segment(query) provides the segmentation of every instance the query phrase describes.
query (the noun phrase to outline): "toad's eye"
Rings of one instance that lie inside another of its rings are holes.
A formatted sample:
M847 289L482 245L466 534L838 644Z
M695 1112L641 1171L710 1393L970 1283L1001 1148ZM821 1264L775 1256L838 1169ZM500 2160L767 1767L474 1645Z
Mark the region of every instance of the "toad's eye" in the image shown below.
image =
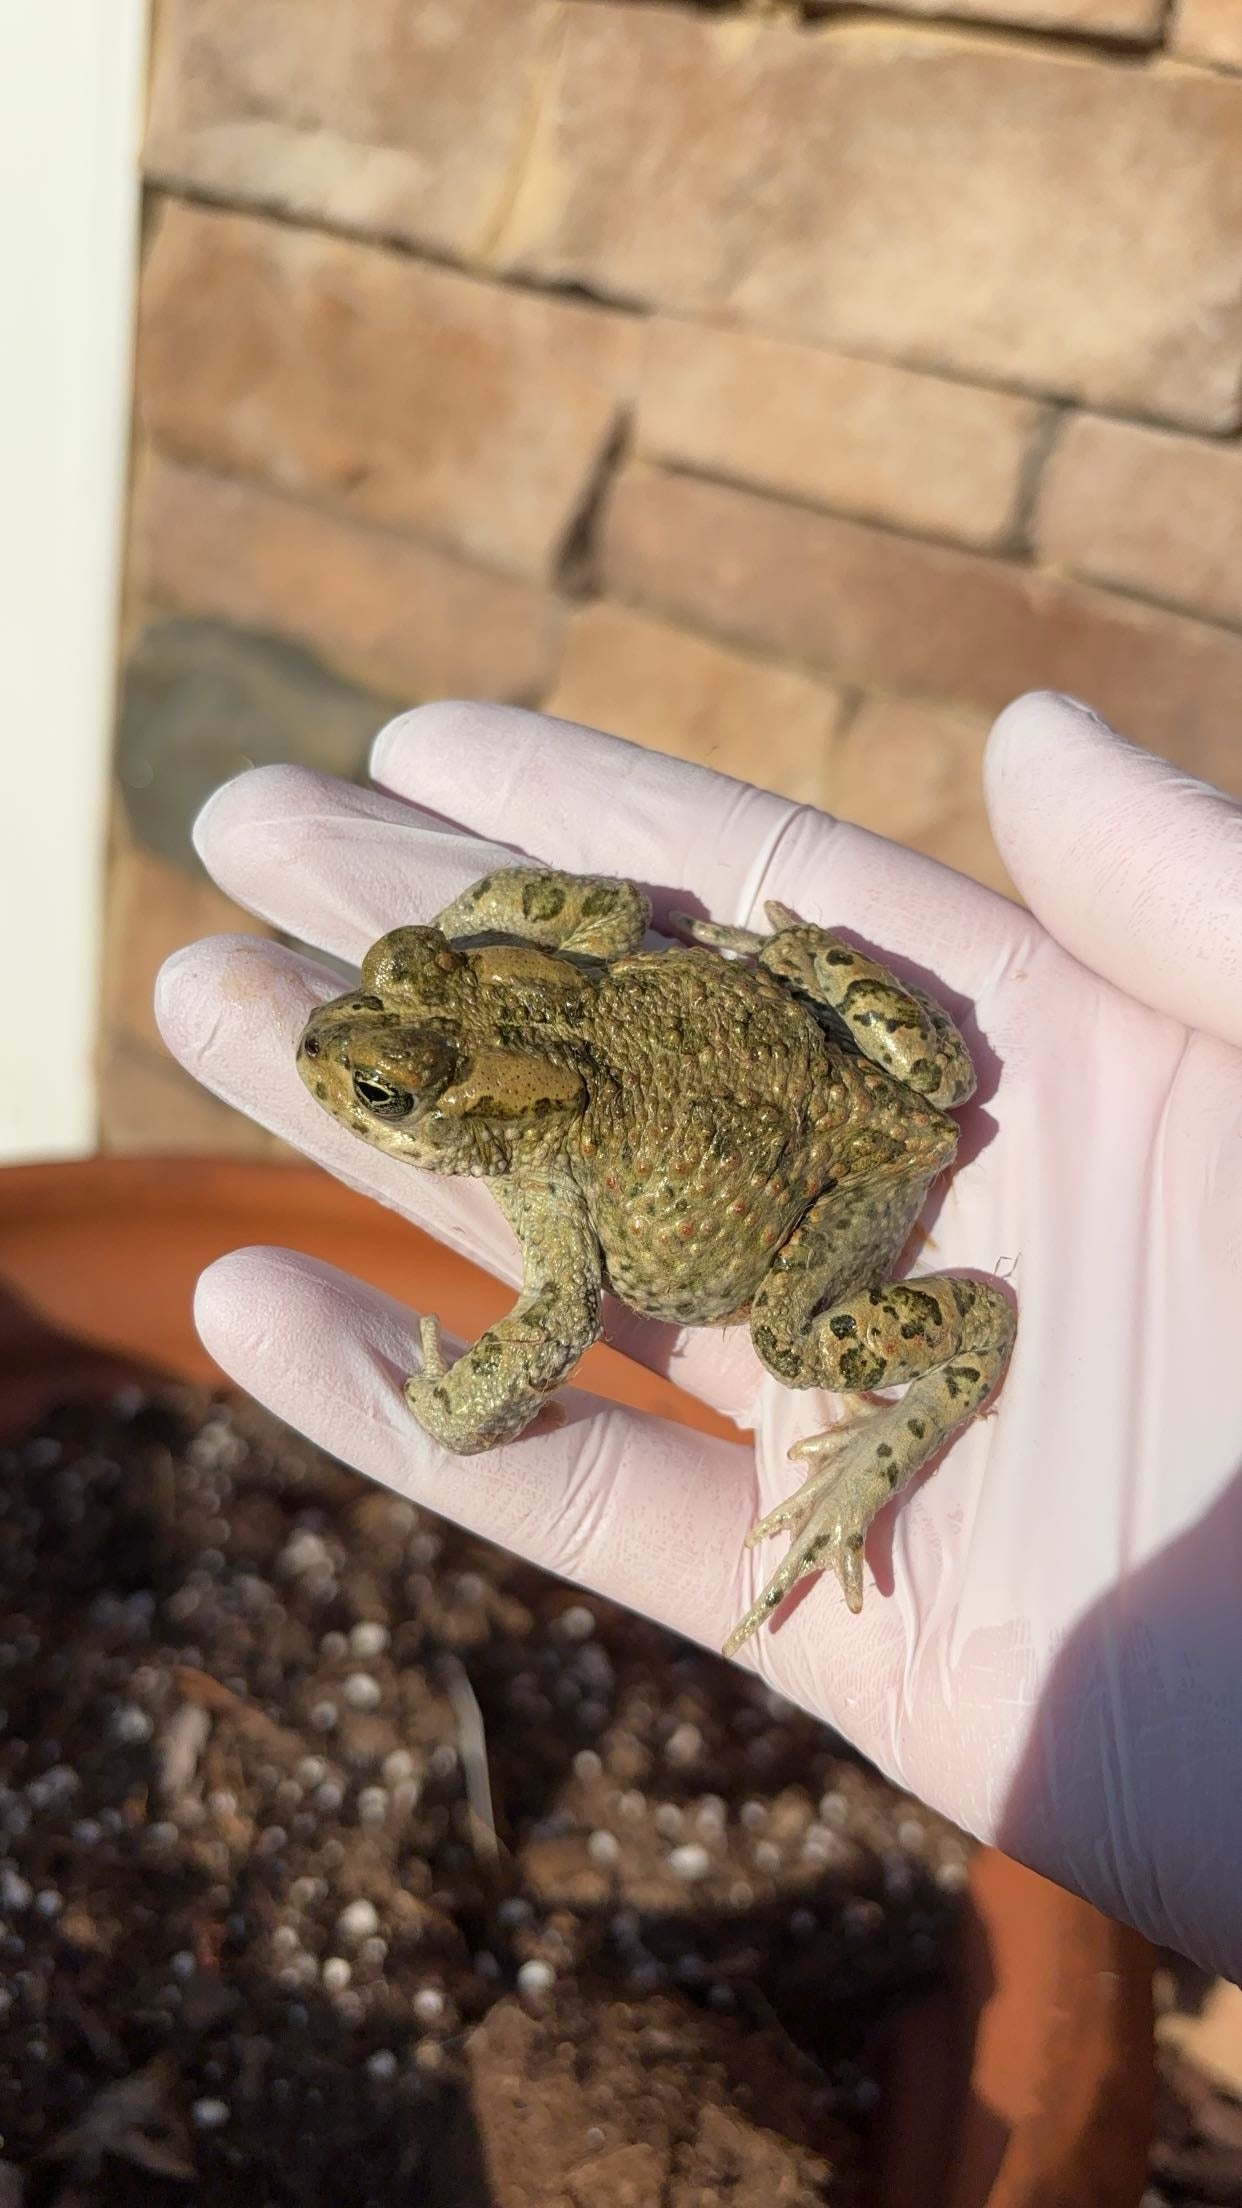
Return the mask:
M413 1109L415 1100L412 1093L396 1086L378 1075L359 1073L354 1074L352 1086L355 1096L371 1115L385 1122L395 1122L405 1119Z

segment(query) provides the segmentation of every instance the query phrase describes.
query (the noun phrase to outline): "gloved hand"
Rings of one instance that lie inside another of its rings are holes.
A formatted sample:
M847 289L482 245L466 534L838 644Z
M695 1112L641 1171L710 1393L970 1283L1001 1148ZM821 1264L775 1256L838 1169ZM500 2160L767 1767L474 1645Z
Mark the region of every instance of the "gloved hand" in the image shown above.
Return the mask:
M656 884L656 923L691 894L714 919L761 925L765 897L859 937L966 1015L981 1090L962 1116L962 1149L914 1263L1000 1273L1018 1296L1018 1345L997 1403L874 1526L861 1618L826 1577L747 1644L741 1659L843 1732L884 1770L967 1828L1213 1968L1242 1970L1242 996L1242 811L1115 737L1082 706L1037 694L1004 713L989 742L986 791L998 845L1029 912L876 836L693 767L517 710L455 704L420 708L383 731L373 753L374 793L294 769L258 769L220 791L199 820L199 850L223 890L281 929L351 964L393 924L426 919L492 866L522 857ZM743 1549L745 1529L798 1482L786 1450L832 1407L767 1377L741 1328L674 1335L613 1311L610 1336L755 1432L733 1445L570 1393L562 1428L472 1460L446 1458L412 1421L399 1382L417 1363L417 1314L294 1253L250 1249L221 1260L201 1280L196 1313L204 1341L226 1372L281 1416L369 1475L555 1571L718 1647L782 1551ZM517 1250L483 1186L428 1177L358 1142L314 1105L295 1072L294 1043L312 1004L340 990L340 975L266 941L242 937L200 942L166 964L157 1009L169 1047L202 1082L338 1174L510 1279Z

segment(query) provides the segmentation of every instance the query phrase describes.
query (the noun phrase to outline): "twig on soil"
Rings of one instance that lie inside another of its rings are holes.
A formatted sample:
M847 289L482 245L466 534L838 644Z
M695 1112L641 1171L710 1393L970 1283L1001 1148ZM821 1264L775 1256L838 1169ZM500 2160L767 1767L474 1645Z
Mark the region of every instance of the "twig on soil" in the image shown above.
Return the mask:
M298 1735L289 1728L282 1726L258 1706L197 1667L179 1665L174 1667L173 1677L179 1692L188 1700L215 1716L231 1721L238 1730L291 1754L301 1754L303 1744Z

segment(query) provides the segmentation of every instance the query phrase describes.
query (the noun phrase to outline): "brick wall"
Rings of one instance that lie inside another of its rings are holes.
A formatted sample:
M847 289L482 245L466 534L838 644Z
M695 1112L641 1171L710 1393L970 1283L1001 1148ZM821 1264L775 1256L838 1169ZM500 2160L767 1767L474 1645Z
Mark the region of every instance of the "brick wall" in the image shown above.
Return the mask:
M354 776L371 733L398 702L462 693L540 705L827 806L1006 887L981 811L977 769L990 714L1032 684L1074 690L1152 748L1242 794L1242 0L955 0L950 23L926 0L897 7L563 0L161 0L146 155L149 182L105 1053L105 1138L113 1148L262 1144L160 1061L146 1004L163 948L237 918L193 871L186 826L200 797L247 759L291 757Z

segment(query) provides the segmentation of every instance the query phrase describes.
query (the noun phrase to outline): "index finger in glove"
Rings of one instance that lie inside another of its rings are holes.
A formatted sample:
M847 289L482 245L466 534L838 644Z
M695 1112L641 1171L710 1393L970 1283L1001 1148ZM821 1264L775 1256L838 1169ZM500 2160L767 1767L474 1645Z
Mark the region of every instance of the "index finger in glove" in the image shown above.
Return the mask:
M574 870L628 876L652 890L657 920L690 898L710 917L747 923L761 918L764 899L779 899L808 919L849 929L897 960L928 967L953 989L974 996L1003 959L1030 938L1030 922L1007 900L926 857L816 809L587 728L514 708L447 701L418 708L392 722L375 740L370 770L381 787L469 831Z
M1004 711L991 733L985 767L987 799L997 841L1017 884L1052 935L1090 969L1147 1005L1231 1043L1242 1045L1242 805L1119 736L1090 709L1073 699L1046 692L1025 695Z
M709 917L750 922L772 896L812 919L857 931L865 942L972 998L1020 947L1030 927L1007 901L929 860L856 827L711 772L572 725L506 707L448 705L419 708L381 732L372 760L383 790L367 791L297 768L259 768L226 785L202 811L194 833L204 863L226 893L288 933L353 962L388 927L428 919L485 871L524 859L636 879L651 890L658 920L673 906L695 901Z

